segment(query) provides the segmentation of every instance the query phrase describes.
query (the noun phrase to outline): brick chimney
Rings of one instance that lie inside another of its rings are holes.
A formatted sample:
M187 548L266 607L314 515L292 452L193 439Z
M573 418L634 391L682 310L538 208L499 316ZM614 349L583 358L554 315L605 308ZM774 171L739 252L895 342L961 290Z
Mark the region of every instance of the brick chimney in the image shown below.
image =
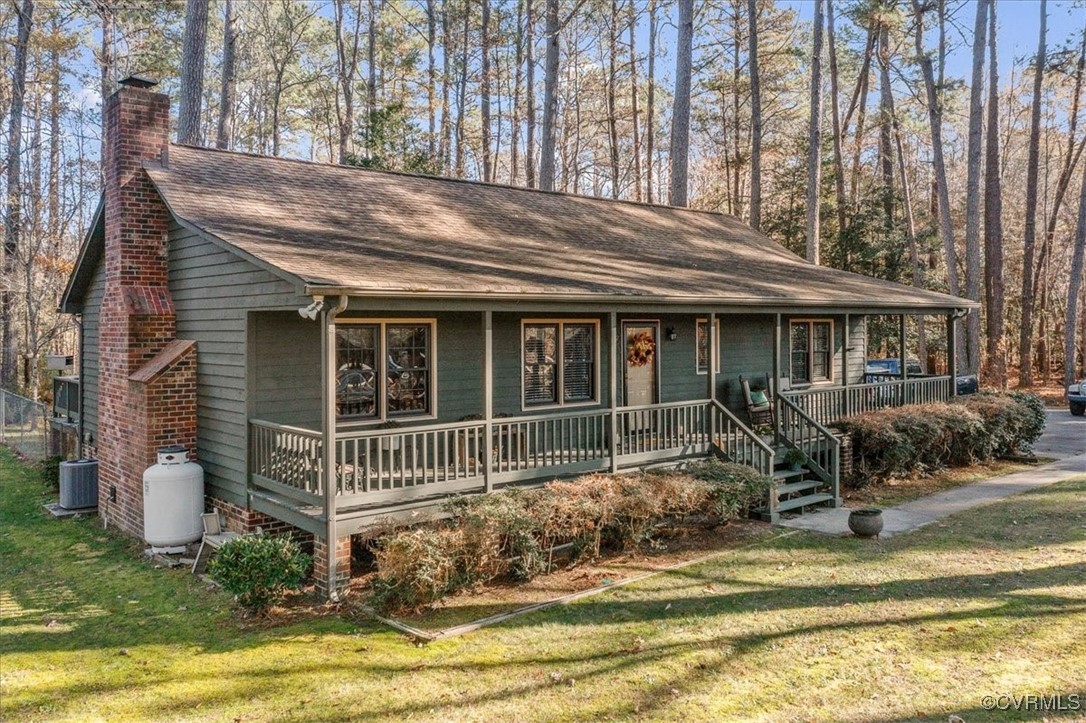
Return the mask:
M168 284L167 230L169 213L143 168L145 162L168 163L170 97L150 90L154 82L128 77L105 103L103 114L104 137L103 144L105 238L104 243L105 288L100 314L99 345L99 418L96 451L99 461L99 513L111 524L130 534L143 537L142 472L154 462L157 447L175 443L195 447L195 342L175 340L175 311Z

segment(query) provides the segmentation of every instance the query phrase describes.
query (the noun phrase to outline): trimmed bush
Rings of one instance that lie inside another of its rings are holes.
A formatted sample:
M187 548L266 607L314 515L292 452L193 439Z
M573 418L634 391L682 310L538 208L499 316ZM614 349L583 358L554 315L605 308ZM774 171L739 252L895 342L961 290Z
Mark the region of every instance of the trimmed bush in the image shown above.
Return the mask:
M993 453L998 456L1008 456L1030 452L1032 446L1041 435L1045 425L1045 410L1043 401L1034 394L1022 392L981 392L974 395L957 398L957 403L980 414L992 438Z
M681 524L693 516L719 524L734 518L767 493L770 481L749 468L713 461L691 466L691 473L650 472L639 475L593 474L571 482L558 481L530 490L510 489L486 495L455 498L445 504L451 518L446 524L398 531L380 538L375 550L377 569L373 587L375 604L387 611L420 609L455 591L497 579L528 580L553 568L552 548L569 543L573 561L597 556L603 547L619 549L649 541L663 528Z
M311 561L310 556L302 552L296 542L288 536L246 535L230 540L222 545L207 567L210 576L236 597L238 603L247 611L254 614L263 613L284 598L287 591L299 589L306 578Z
M746 514L752 509L764 503L772 485L772 480L751 467L723 461L713 458L695 461L685 467L685 472L694 478L710 483L712 501L711 514L722 520L733 519Z
M853 456L853 474L843 482L850 488L882 483L889 478L931 473L948 467L965 466L996 457L1028 451L1044 428L1044 408L1041 400L1032 394L985 392L976 395L958 398L954 402L907 406L877 411L841 420L835 425L851 437Z

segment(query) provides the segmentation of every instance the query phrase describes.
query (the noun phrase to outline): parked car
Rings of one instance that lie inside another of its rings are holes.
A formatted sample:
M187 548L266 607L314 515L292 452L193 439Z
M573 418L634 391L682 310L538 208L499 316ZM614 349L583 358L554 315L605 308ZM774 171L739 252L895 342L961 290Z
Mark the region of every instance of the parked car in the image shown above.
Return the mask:
M1070 412L1074 416L1083 416L1086 412L1086 379L1081 379L1076 383L1069 386L1066 391Z
M957 395L961 396L963 395L976 394L979 390L979 380L977 375L959 375L956 379Z
M868 359L865 366L865 383L875 383L889 379L897 379L901 377L901 367L899 358L884 358L880 359ZM973 394L979 392L979 380L977 375L959 375L956 379L957 395L964 395ZM918 360L914 359L906 359L906 370L909 377L926 377Z
M865 374L871 376L887 376L900 377L901 371L900 362L900 358L885 358L881 359L870 359L866 361ZM924 374L922 368L918 360L909 358L906 362L906 370L909 376L915 376Z

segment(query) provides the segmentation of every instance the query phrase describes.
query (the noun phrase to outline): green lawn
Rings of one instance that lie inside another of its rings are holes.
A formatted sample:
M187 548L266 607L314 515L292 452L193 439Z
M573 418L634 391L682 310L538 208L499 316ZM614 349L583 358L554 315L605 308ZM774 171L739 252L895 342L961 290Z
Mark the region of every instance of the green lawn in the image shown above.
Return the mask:
M945 721L951 712L973 720L1036 719L1036 713L988 713L980 707L984 694L1086 694L1086 477L968 513L915 533L879 543L795 534L709 563L425 648L363 620L347 620L331 614L272 629L246 628L229 611L229 600L183 572L156 569L141 559L138 547L100 529L97 519L59 522L43 517L44 488L37 476L0 450L0 719L287 721L390 718L493 720L666 718L679 720L792 719L883 721L922 718Z

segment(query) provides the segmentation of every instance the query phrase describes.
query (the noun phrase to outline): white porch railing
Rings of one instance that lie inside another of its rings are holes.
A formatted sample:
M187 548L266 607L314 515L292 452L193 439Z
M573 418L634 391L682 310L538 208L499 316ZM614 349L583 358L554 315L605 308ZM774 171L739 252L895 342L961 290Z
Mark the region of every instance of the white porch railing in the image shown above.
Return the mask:
M789 397L781 396L779 408L780 424L780 439L786 447L803 452L806 457L806 466L825 483L830 486L832 495L835 500L840 498L840 439L801 408ZM775 492L770 499L770 512L776 512L777 499Z
M498 485L606 470L613 466L624 469L709 454L714 438L722 456L770 474L773 467L773 449L717 401L697 400L613 409L615 434L612 438L612 409L603 409L492 419L489 441L485 421L412 427L336 432L335 439L337 508L400 503L419 498L466 492L481 492ZM317 431L253 419L251 426L251 479L254 487L302 504L319 506L323 501L322 438Z
M936 376L891 380L874 383L852 385L845 387L812 388L782 392L781 396L790 400L794 405L820 424L826 426L838 419L881 409L906 405L946 401L950 399L952 379L948 376Z

